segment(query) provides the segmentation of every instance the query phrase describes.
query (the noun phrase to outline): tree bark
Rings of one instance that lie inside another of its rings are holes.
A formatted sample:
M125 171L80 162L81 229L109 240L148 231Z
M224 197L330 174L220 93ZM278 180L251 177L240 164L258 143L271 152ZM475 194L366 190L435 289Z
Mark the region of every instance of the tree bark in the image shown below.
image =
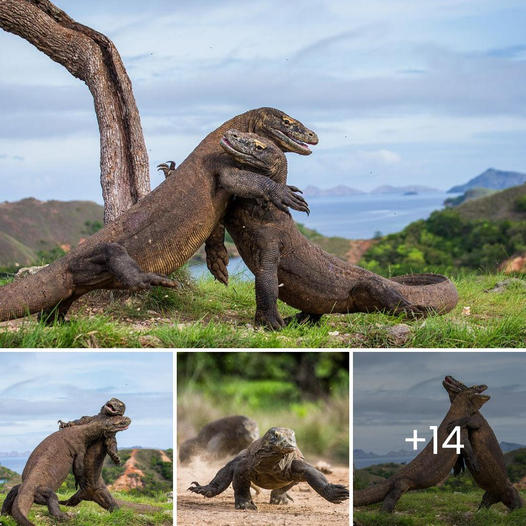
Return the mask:
M104 202L104 223L113 220L150 191L148 158L138 111L132 91L131 83L118 52L113 43L104 35L75 21L48 0L0 0L0 27L27 40L55 61L65 66L70 73L86 83L92 94L100 132L101 164L101 183Z

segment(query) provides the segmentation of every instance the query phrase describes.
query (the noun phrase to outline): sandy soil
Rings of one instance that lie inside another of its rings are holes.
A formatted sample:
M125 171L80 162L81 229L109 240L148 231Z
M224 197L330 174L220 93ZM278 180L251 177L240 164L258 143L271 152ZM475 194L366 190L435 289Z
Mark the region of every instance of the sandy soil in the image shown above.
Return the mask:
M117 478L113 484L109 486L109 489L115 491L124 491L135 488L139 488L143 486L144 473L136 465L136 459L137 449L133 449L130 457L124 465L125 471Z
M224 493L210 499L186 491L193 480L203 484L208 483L224 463L219 463L212 465L197 461L188 466L178 466L177 495L177 526L211 525L216 526L255 525L264 526L289 526L296 525L307 526L334 525L349 526L349 507L348 502L339 505L331 504L320 496L305 483L301 483L292 488L289 493L295 501L286 505L269 505L270 490L261 490L260 495L254 495L253 500L258 507L257 511L234 510L234 493L231 485ZM349 485L349 469L345 467L333 467L333 473L327 476L330 482Z

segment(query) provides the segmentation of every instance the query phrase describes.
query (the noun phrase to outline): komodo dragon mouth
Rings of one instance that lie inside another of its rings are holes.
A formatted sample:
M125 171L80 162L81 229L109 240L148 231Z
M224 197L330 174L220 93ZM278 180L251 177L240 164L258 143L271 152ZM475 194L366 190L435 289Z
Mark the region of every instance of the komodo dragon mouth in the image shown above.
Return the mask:
M464 384L455 379L449 375L444 378L443 383L444 388L447 390L458 393L469 388ZM475 385L470 387L469 389L474 391L478 393L483 393L488 387L484 383L480 385Z
M289 134L276 129L272 129L272 133L279 137L283 142L291 144L291 142L300 147L307 155L312 153L307 143L301 141L290 135ZM314 144L318 143L313 141L308 144Z

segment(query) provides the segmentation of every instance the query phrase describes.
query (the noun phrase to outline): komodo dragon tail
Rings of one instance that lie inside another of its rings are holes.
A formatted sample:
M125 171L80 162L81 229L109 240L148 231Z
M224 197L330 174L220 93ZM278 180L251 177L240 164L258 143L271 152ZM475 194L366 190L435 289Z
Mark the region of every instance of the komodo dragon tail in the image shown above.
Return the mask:
M413 274L391 277L390 281L398 283L397 290L410 304L416 307L415 312L419 310L432 311L440 314L444 314L452 310L456 305L458 301L458 293L454 284L445 275L424 273L425 274Z
M12 517L14 518L18 526L36 526L28 520L27 516L34 501L34 496L36 488L34 485L30 486L26 484L21 486L15 499L12 505L11 512Z
M11 515L12 511L12 506L15 499L17 495L20 484L18 484L11 488L4 501L2 505L1 512L2 515Z
M362 490L358 490L353 492L353 506L361 506L373 504L384 500L384 499L391 488L391 481L387 480L379 483L373 486L366 488Z
M70 272L58 271L60 267L55 262L34 274L0 287L0 321L13 319L44 310L51 309L71 295L72 287L68 282L71 278Z

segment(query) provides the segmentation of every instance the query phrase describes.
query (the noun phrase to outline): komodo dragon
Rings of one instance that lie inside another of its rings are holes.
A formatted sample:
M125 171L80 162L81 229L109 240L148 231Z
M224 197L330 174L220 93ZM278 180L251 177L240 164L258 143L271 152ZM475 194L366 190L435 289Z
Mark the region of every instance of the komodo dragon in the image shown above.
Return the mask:
M315 133L277 109L262 108L251 110L228 121L206 137L174 172L154 190L125 212L63 257L35 274L0 288L0 321L36 312L54 313L62 319L74 300L88 291L99 288L125 288L136 290L154 285L175 286L174 282L158 274L168 274L186 262L212 233L226 209L230 197L234 195L267 198L285 212L288 206L301 211L309 211L305 201L291 188L273 181L262 175L241 171L219 145L219 141L225 131L233 127L271 137L283 150L308 155L311 151L305 143L316 144L318 140Z
M306 482L319 494L327 500L336 504L340 503L349 498L349 490L343 485L329 483L323 474L311 465L305 462L302 453L297 447L294 431L287 428L273 427L227 464L219 471L208 485L202 486L194 481L189 490L209 498L216 496L228 488L231 482L234 490L235 504L235 509L257 509L250 495L251 482L260 488L271 489L270 504L286 504L292 498L285 493L299 482Z
M61 520L67 516L60 511L57 496L55 492L65 479L72 467L77 476L82 476L85 453L90 444L110 433L115 433L127 429L131 421L128 417L120 416L115 416L99 420L80 426L69 427L58 431L49 436L40 443L31 454L22 473L22 483L12 488L5 500L2 509L2 513L10 513L19 526L35 526L26 518L33 503L47 505L51 515Z
M455 464L457 457L456 449L441 447L459 419L463 418L467 420L491 397L479 394L485 390L485 386L478 386L466 390L459 394L453 401L437 432L437 441L440 446L437 449L437 455L433 453L433 439L428 443L421 453L399 471L388 479L371 487L353 492L353 506L363 506L383 501L382 511L392 513L397 502L404 493L411 490L427 488L433 486L446 478ZM469 459L474 469L478 469L478 461L473 454L469 440L467 431L464 426L461 430L461 443L464 447L463 452Z
M436 274L418 274L399 276L388 279L331 255L309 241L301 234L292 218L275 207L254 199L234 198L229 206L224 221L244 261L255 276L256 302L257 308L255 318L256 324L279 330L285 323L277 309L277 298L302 311L295 316L298 321L317 321L324 313L345 313L381 310L393 313L425 314L431 311L445 313L456 305L458 298L455 286L444 276ZM287 160L280 150L268 139L237 130L226 131L220 145L239 163L240 168L255 170L282 184L287 182ZM226 266L219 258L208 265L214 276L225 284ZM216 239L217 243L223 243L223 239ZM209 253L219 252L216 248Z
M67 506L75 506L84 500L93 501L110 512L120 507L109 491L102 477L102 467L107 453L115 464L120 464L115 433L109 433L102 439L97 440L88 447L84 459L83 473L79 475L74 472L75 480L80 489L67 500L58 502ZM59 421L61 429L69 427L83 425L93 422L124 414L126 408L124 402L112 397L108 402L103 405L99 413L93 416L85 416L79 419L68 422Z
M479 469L473 470L468 458L466 463L476 483L485 491L478 509L487 508L496 503L502 502L511 510L522 507L523 503L518 490L513 486L508 477L503 454L497 439L492 429L481 413L477 411L469 420L466 425L473 452L478 461ZM450 376L446 376L443 383L452 403L457 396L469 387ZM455 473L462 471L464 464L464 455L460 454L455 469ZM462 425L465 420L461 420L454 425Z
M257 423L253 420L245 416L237 415L239 416L230 416L213 421L207 424L199 431L198 435L183 442L179 448L179 459L181 463L189 463L194 456L203 454L208 455L215 459L223 458L223 457L236 454L247 447L255 440L259 437L259 433Z

